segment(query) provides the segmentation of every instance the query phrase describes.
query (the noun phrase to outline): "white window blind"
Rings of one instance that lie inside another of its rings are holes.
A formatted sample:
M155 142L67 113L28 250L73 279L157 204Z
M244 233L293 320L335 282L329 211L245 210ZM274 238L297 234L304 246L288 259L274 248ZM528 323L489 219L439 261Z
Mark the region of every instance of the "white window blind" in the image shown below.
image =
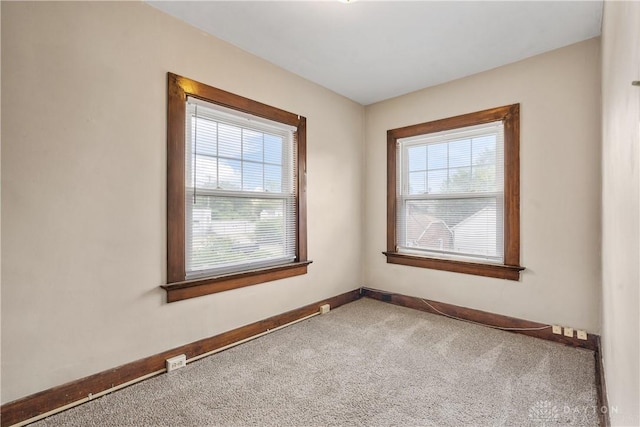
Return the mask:
M504 219L504 135L502 121L486 124L399 139L397 146L397 223L398 252L417 255L433 256L441 258L464 259L478 262L503 263Z
M296 202L295 127L264 119L189 97L186 110L186 166L185 170L186 196L186 272L188 278L252 270L257 268L291 262L296 257Z

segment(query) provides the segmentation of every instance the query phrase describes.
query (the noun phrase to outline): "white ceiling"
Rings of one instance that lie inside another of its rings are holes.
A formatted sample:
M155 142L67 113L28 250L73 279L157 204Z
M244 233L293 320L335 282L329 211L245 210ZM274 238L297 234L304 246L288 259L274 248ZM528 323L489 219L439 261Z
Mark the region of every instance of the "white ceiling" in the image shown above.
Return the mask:
M372 103L490 69L600 35L603 1L523 1L501 2L370 1L362 0L347 4L335 1L148 1L151 5L215 36L364 105Z

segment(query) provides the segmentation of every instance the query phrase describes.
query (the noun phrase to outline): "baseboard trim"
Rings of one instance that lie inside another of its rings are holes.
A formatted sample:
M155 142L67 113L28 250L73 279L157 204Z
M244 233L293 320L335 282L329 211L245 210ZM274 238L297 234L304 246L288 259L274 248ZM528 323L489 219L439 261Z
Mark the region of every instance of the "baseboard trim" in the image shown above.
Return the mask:
M549 327L541 330L511 330L507 332L522 334L575 347L585 348L597 352L597 340L600 336L593 334L587 334L587 340L580 340L562 335L552 334L551 325L515 318L483 311L415 297L367 288L362 288L362 296L434 314L452 316L489 326L495 326L501 328L536 328Z
M330 298L235 329L218 335L191 343L99 373L48 389L2 405L0 409L1 427L8 427L57 410L61 408L67 409L77 403L81 403L107 391L116 389L120 386L133 384L140 379L165 372L165 359L184 353L188 360L247 339L290 323L318 312L321 305L328 304L333 309L361 298L361 293L358 289Z
M602 356L601 341L600 337L597 337L596 344L597 344L597 348L594 354L595 362L595 374L597 397L597 401L600 427L610 427L611 425L609 411L610 407L609 407L605 381L604 366Z

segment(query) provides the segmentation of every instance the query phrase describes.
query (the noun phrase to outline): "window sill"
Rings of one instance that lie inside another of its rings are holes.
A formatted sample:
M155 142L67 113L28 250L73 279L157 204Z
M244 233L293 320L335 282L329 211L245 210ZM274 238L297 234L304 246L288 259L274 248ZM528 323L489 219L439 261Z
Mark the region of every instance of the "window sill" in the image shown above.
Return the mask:
M382 252L387 258L387 263L448 271L510 280L518 281L520 277L520 272L526 268L519 266L489 264L477 263L445 259L429 258L398 253L396 252Z
M307 273L307 266L313 261L303 261L259 269L245 272L191 280L173 283L161 286L167 293L167 303L173 302L220 292L252 285L305 274Z

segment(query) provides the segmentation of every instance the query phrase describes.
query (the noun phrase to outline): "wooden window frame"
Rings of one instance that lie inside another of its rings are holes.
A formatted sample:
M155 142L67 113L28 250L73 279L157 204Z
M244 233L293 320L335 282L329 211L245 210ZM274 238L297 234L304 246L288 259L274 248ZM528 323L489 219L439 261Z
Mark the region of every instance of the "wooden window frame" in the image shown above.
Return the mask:
M306 118L247 98L224 91L172 73L168 73L167 146L167 284L160 286L167 291L167 303L299 275L306 274L308 264L312 263L307 258L306 187ZM186 106L187 96L281 123L296 127L297 181L295 198L297 210L296 227L296 257L294 261L287 264L216 276L186 280L185 237L185 146Z
M519 104L514 104L462 115L395 129L387 130L387 249L384 253L388 263L506 279L518 281L524 267L520 267L520 186L519 133ZM397 229L396 225L397 203L397 169L396 146L399 139L488 123L502 120L504 127L504 262L500 264L485 263L405 254L397 252Z

